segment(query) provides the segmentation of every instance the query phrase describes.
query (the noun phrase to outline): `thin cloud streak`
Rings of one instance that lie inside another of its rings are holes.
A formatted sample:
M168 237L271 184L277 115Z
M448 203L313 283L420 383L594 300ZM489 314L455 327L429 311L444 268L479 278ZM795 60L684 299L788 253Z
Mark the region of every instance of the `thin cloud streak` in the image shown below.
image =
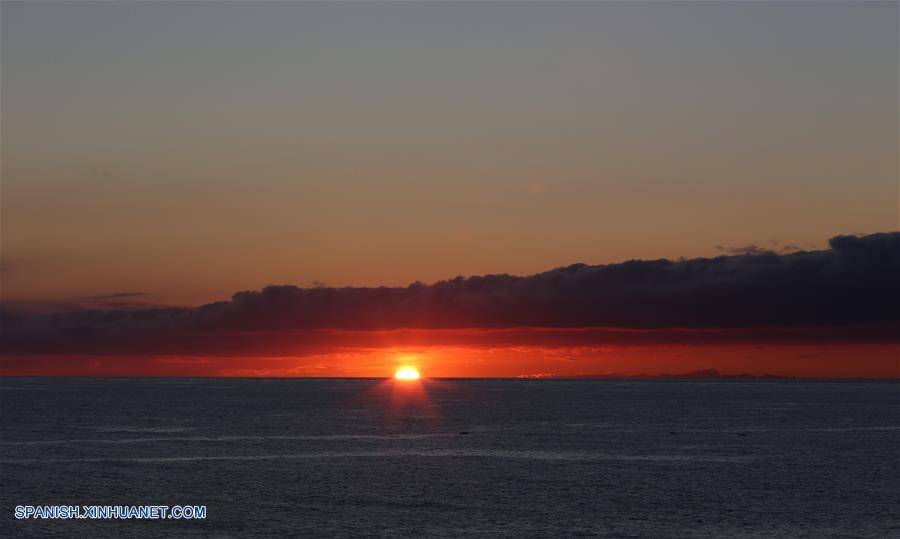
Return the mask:
M143 296L148 295L144 292L117 292L105 295L93 296L89 299L98 300L106 300L127 298Z

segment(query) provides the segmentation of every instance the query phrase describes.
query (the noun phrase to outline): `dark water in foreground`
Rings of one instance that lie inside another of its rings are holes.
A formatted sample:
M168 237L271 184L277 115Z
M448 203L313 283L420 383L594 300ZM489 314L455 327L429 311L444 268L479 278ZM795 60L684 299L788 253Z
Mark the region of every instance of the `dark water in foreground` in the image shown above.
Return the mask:
M420 385L367 380L119 379L2 379L0 385L0 535L117 536L212 536L216 537L357 535L610 536L797 536L900 537L900 384L887 382L711 381L432 380ZM12 508L18 504L206 504L206 521L14 521Z

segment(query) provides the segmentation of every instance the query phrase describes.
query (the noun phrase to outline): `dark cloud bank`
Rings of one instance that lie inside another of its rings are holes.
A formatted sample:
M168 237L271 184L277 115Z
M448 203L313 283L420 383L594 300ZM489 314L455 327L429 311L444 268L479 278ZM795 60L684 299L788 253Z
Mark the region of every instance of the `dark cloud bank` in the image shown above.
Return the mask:
M270 286L258 291L236 293L231 300L190 308L100 311L88 310L62 314L30 315L2 314L2 345L5 353L59 350L63 344L94 343L128 337L158 338L197 333L330 329L363 330L410 328L565 328L604 327L652 330L663 328L702 328L728 332L737 328L876 327L873 339L895 341L900 313L900 231L862 236L838 236L830 239L830 249L782 254L756 250L746 254L684 260L629 261L624 263L593 266L577 264L526 277L492 275L452 279L428 285L416 283L407 287L349 288Z

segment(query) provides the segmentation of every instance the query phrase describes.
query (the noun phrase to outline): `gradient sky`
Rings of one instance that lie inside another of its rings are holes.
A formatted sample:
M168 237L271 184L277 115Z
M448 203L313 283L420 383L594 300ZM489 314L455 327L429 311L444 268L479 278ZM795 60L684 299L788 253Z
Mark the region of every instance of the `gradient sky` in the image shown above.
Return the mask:
M272 284L389 285L492 272L527 274L574 262L605 263L634 258L712 256L716 247L773 241L818 249L833 235L898 228L898 4L894 2L447 3L155 2L2 2L2 294L5 301L64 301L125 291L144 292L141 301L187 305L228 298L233 292Z

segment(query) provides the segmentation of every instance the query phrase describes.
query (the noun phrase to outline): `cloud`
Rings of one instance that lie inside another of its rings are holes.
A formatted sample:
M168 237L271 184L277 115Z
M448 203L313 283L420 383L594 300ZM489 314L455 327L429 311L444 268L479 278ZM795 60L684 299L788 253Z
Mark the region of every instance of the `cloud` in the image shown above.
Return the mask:
M802 250L799 246L791 243L781 245L779 240L771 239L767 241L769 248L762 247L755 244L749 244L741 246L729 246L715 245L716 250L727 254L736 255L759 255L776 252L783 254L791 253Z
M93 296L89 299L98 300L106 300L126 298L136 297L140 296L144 296L147 294L144 292L117 292L105 295Z
M715 247L718 251L734 255L760 255L775 252L771 249L768 249L752 244L741 246L728 246L716 245Z
M165 306L155 302L131 299L131 295L106 296L88 297L50 301L22 300L3 301L0 314L17 315L66 314L76 312L82 312L95 310L100 311L108 311L112 310L123 311L158 309ZM134 294L138 296L145 296L145 294Z
M683 260L633 260L611 265L572 265L529 276L494 275L459 277L430 284L415 283L407 287L352 288L276 286L236 293L231 300L190 308L161 308L137 310L93 310L37 315L0 313L0 341L4 352L68 347L75 350L107 345L165 347L169 353L180 344L187 348L209 346L209 333L229 336L221 342L243 341L234 336L246 332L482 328L617 328L639 330L669 328L727 330L744 328L863 327L895 327L900 318L900 231L862 236L838 236L830 239L830 249L782 254L766 251Z

